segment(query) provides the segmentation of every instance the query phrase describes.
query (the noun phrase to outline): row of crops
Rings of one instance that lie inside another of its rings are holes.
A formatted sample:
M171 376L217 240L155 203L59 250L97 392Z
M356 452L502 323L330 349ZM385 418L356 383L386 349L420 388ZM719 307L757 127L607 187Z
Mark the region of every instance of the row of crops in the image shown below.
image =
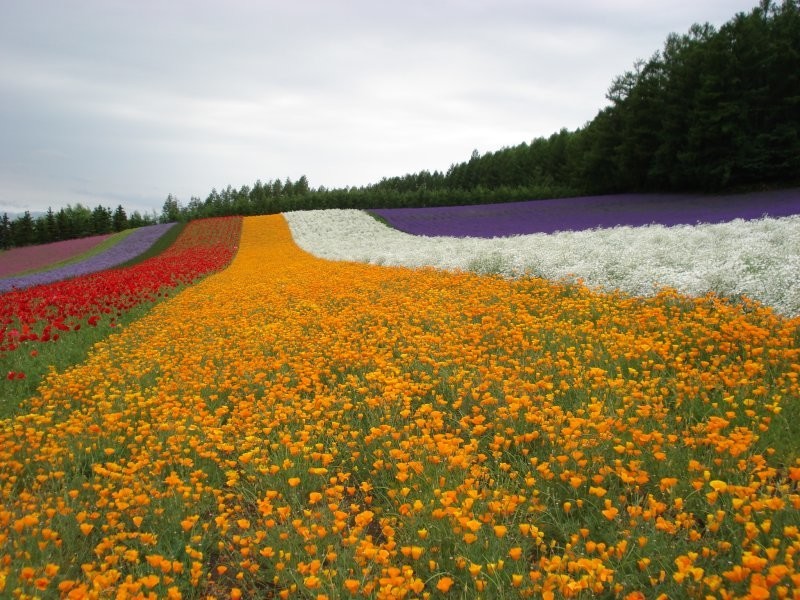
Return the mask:
M800 542L800 322L796 314L736 294L688 293L669 286L638 294L561 277L465 268L465 260L495 260L505 241L447 243L417 236L397 243L394 232L364 214L325 212L191 222L166 251L134 265L2 293L2 417L0 428L0 594L12 597L378 598L797 597ZM763 262L750 261L751 271L769 283L770 249L780 248L782 262L795 260L796 220L784 216L736 230L742 248L767 235ZM53 355L83 347L68 364L53 368ZM789 281L781 299L796 292ZM405 243L416 247L414 264Z

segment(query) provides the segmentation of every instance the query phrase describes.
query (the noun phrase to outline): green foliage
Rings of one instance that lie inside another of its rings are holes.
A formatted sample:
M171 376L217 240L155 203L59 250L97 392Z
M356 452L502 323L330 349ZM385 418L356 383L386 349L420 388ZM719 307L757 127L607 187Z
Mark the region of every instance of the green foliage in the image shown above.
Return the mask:
M112 220L112 224L114 232L120 232L128 227L128 218L126 212L122 206L118 205L113 215Z
M613 81L607 97L613 104L578 133L585 151L583 179L578 183L591 191L699 190L714 192L766 185L773 186L796 182L800 161L800 9L796 0L788 0L779 5L766 0L748 14L740 13L718 30L707 24L692 26L686 35L669 35L662 51Z
M10 247L12 243L11 236L11 221L5 212L0 219L0 250L6 249Z
M162 223L167 223L174 222L180 219L181 215L180 204L177 198L170 194L169 194L166 199L162 208L162 212L159 221Z
M35 243L36 238L33 220L29 211L25 211L23 215L17 218L12 224L10 230L10 237L13 246L22 246Z
M75 205L67 205L56 213L49 207L46 213L35 218L27 211L12 221L5 213L0 219L0 249L9 247L36 244L44 244L59 241L118 232L155 223L156 219L149 215L142 217L137 211L129 220L124 209L120 204L114 212L109 208L99 205L92 210L79 203Z

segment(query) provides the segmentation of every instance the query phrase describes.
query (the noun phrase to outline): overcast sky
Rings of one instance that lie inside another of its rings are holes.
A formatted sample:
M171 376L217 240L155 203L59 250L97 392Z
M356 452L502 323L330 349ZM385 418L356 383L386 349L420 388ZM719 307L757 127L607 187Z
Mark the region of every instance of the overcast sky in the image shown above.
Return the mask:
M586 124L606 102L605 94L613 78L661 48L669 32L685 33L695 21L720 25L756 5L756 0L527 0L262 0L159 0L0 0L0 211L44 210L77 203L160 211L168 192L187 203L191 196L206 197L211 189L306 175L312 188L358 186L425 169L446 171L450 164L467 160L474 148L483 153Z

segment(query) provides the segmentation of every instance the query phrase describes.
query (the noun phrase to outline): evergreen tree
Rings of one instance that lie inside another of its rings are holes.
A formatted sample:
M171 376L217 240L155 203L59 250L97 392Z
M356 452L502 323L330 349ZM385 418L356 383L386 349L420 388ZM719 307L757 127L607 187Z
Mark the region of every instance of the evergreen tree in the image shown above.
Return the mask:
M109 208L98 205L92 212L91 222L92 232L97 235L110 233L113 229L113 223L112 214Z
M0 249L7 249L12 246L11 231L11 222L9 218L7 213L3 213L3 215L0 219Z
M122 206L123 205L119 205L114 212L112 219L112 227L115 232L119 232L124 230L128 228L128 218L126 212Z
M142 215L138 210L134 210L129 219L128 224L129 228L136 228L144 226L146 222Z
M250 187L244 184L239 190L233 193L233 200L231 209L233 214L240 215L247 215L254 214L250 197Z
M161 215L159 219L160 223L170 223L180 220L181 214L180 205L176 197L169 193L163 205Z
M73 236L72 225L63 207L55 216L55 220L56 240L62 240L71 239Z
M70 238L86 237L93 234L92 219L92 212L89 208L84 206L80 202L73 206L69 205L65 209L66 217L70 224L71 234Z
M50 206L48 209L44 217L44 229L46 233L45 237L47 242L59 241L58 231L55 214Z
M33 219L29 211L25 211L22 215L12 222L11 229L13 245L18 246L25 246L35 243L35 232Z
M295 195L304 195L309 193L309 183L307 177L303 175L295 182L293 191Z
M44 244L52 241L48 234L48 229L46 223L46 218L43 214L33 219L33 224L34 234L32 244Z

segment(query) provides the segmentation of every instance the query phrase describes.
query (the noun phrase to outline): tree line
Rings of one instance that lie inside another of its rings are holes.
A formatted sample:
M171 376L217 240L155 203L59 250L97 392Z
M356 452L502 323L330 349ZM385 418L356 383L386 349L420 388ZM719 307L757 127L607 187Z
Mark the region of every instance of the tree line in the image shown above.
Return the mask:
M441 191L477 191L474 197L502 200L517 196L535 198L545 195L699 191L712 193L797 184L800 173L800 2L787 0L779 4L766 0L748 13L740 13L718 29L710 25L693 25L685 35L669 34L662 49L647 60L636 60L632 69L614 79L607 92L608 103L591 122L575 131L562 130L548 137L481 155L476 150L468 161L451 166L447 173L420 173L383 180L371 189L405 193L421 193L437 202Z
M0 219L0 249L11 247L46 243L112 233L156 223L160 219L156 213L144 215L135 210L129 217L124 208L119 204L115 210L100 205L91 209L79 203L75 205L69 205L55 212L50 207L45 214L33 217L28 210L12 221L5 212Z
M212 191L205 199L193 197L185 204L170 194L157 218L162 221L188 220L211 216L267 214L303 209L409 207L481 203L623 192L720 192L796 185L800 174L800 0L763 1L748 13L739 13L718 29L708 24L692 26L685 35L669 34L662 49L647 60L637 60L631 69L613 80L607 92L608 103L591 121L574 131L563 129L547 137L481 154L476 149L467 161L452 164L446 172L425 171L387 178L363 187L311 188L305 175L294 182L287 178ZM0 244L42 243L50 231L65 235L39 218L31 225L0 225ZM92 234L85 224L68 230ZM138 218L153 221L156 216Z

